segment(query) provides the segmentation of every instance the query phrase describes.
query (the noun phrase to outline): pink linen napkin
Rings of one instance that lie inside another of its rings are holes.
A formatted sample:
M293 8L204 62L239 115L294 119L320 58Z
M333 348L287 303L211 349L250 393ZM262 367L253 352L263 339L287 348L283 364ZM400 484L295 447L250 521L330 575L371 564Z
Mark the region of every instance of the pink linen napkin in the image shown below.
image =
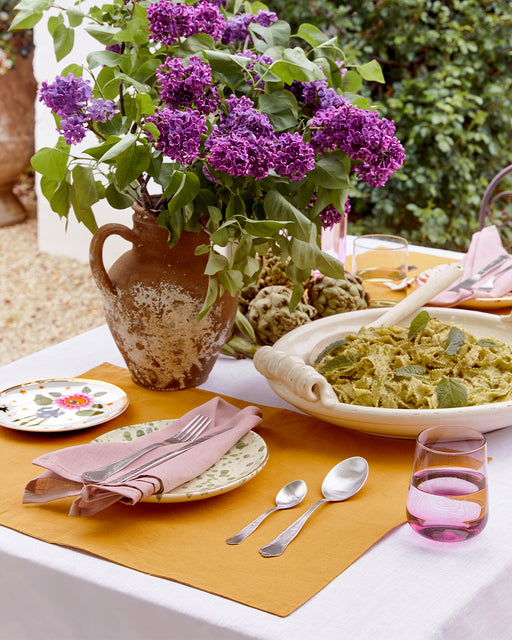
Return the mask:
M470 277L483 268L494 259L503 254L508 256L509 260L502 263L489 273L481 280L476 283L469 289L462 289L458 292L444 291L431 300L429 304L436 306L453 306L463 301L473 298L494 298L502 296L512 290L512 270L506 271L496 279L493 289L489 290L479 290L478 285L483 283L494 274L508 266L512 265L512 258L503 247L497 228L493 225L485 228L473 235L468 251L461 262L464 269L461 277L450 286L454 288L460 282Z
M41 503L69 496L78 496L71 506L69 516L93 515L118 501L132 505L150 495L168 491L198 476L216 462L249 431L261 423L261 411L256 407L250 406L241 410L220 398L215 398L190 411L165 429L148 434L128 443L92 443L69 447L46 454L35 459L33 464L46 468L46 472L29 482L26 487L23 499L24 503ZM145 474L118 486L113 484L116 478L143 464L182 447L182 443L161 446L136 460L130 465L102 483L83 485L82 473L102 466L137 451L154 442L160 442L178 432L194 417L200 414L212 418L212 422L200 437L220 433L205 442L197 444L190 450L149 470Z

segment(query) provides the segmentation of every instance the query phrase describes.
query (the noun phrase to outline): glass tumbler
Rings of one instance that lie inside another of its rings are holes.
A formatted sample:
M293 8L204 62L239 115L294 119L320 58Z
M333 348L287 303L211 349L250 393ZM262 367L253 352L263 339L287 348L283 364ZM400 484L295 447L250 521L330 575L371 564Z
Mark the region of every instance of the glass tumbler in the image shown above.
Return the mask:
M480 533L485 526L488 518L486 439L482 434L472 429L460 426L435 426L426 429L419 434L417 438L407 502L407 520L414 531L431 540L446 542L456 542L466 540Z
M401 291L405 294L408 272L408 243L406 239L397 236L377 234L378 235L366 235L355 237L353 245L353 258L352 269L354 274L361 278L364 286L371 296L372 306L386 306L396 304L396 300L390 300L389 291Z

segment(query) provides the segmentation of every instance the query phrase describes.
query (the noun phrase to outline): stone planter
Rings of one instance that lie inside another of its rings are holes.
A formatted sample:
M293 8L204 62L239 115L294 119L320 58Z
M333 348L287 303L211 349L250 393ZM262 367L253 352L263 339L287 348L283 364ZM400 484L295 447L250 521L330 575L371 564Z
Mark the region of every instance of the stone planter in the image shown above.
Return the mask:
M21 222L27 217L27 212L12 191L18 178L28 166L34 150L35 104L37 88L32 66L32 55L26 58L18 56L15 64L15 68L0 76L0 227L11 225Z

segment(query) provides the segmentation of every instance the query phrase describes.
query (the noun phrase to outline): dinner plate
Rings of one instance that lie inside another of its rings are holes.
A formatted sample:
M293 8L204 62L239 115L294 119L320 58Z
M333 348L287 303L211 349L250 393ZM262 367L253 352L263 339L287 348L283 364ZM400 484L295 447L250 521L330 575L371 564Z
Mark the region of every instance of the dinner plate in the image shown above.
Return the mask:
M320 342L334 342L341 334L354 333L376 319L386 311L382 309L369 309L338 314L310 322L287 333L271 347L261 347L255 354L254 365L267 379L272 389L282 398L300 410L321 420L357 431L382 436L405 438L414 438L426 427L438 425L465 425L483 433L502 428L512 426L512 401L506 401L459 408L425 409L401 409L368 407L339 402L332 388L325 378L309 364L310 355ZM425 308L431 316L443 322L456 324L479 338L492 336L506 343L512 342L512 316L491 314L472 310L429 306ZM407 327L419 310L397 324Z
M473 298L459 302L456 306L463 308L478 310L495 310L510 307L512 307L512 291L508 294L500 297L492 298L494 297ZM441 264L430 268L418 274L417 279L418 283L425 283L432 274L447 267L449 264Z
M69 379L48 379L20 384L4 390L0 394L0 425L6 427L18 430L34 432L61 432L88 428L110 420L123 412L129 404L128 396L122 389L112 384L100 381L81 378L71 378Z
M165 493L153 495L145 498L144 502L173 503L204 499L230 491L246 483L262 470L268 459L268 449L262 437L250 430L219 460L207 470L195 478ZM163 429L170 425L175 420L160 420L121 427L101 435L93 442L127 442L149 433Z

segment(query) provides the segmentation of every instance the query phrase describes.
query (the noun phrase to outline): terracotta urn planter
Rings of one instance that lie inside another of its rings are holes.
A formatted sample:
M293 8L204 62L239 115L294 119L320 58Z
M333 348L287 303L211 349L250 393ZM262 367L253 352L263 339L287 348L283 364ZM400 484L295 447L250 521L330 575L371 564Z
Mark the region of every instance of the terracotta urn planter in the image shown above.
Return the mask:
M200 321L196 318L204 302L209 280L204 274L207 256L194 256L197 245L208 243L208 236L204 233L183 232L179 243L171 249L167 244L168 232L157 224L156 218L134 206L133 229L120 224L105 224L94 234L90 249L90 263L93 276L103 296L103 303L107 324L135 382L145 388L159 390L175 390L197 386L206 380L223 345L230 335L237 308L237 299L226 293ZM102 259L103 242L111 235L119 235L134 245L114 263L107 274Z
M35 103L37 87L32 68L32 55L26 58L17 55L15 68L0 76L0 227L15 224L23 221L27 216L27 212L14 194L12 190L18 178L29 165L30 158L34 152Z

